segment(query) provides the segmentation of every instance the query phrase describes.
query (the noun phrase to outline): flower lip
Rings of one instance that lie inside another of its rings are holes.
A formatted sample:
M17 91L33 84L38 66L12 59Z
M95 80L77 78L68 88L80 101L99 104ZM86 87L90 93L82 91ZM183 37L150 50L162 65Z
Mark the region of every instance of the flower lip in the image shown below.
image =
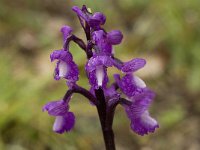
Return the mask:
M156 120L153 118L149 116L146 116L146 120L140 118L133 121L131 121L131 129L139 135L144 136L145 134L152 133L157 129L155 128L159 128L159 126Z
M128 117L131 121L131 126L132 130L136 132L137 134L142 135L147 134L150 132L154 132L156 128L160 127L159 126L156 120L149 115L148 109L155 95L151 90L147 89L146 89L141 93L139 93L132 97L132 105L128 106L125 106L125 109Z
M75 117L73 113L71 112L66 113L65 115L61 116L56 116L56 117L53 127L53 131L57 133L62 134L62 133L70 131L74 126L75 122Z
M54 131L61 134L62 133L70 131L74 126L75 122L75 117L73 113L71 112L69 112L69 108L68 104L64 101L63 100L59 100L57 101L53 101L48 103L44 106L42 110L45 111L47 111L49 115L57 117L56 118L53 127L53 131Z

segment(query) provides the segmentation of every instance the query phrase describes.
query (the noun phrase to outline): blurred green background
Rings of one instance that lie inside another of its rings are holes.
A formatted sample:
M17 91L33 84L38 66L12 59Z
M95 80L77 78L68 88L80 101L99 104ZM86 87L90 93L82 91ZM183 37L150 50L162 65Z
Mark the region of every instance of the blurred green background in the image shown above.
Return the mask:
M54 119L41 111L42 106L49 101L62 98L67 89L64 80L58 81L53 80L53 72L55 64L50 62L49 55L53 50L62 48L62 37L59 31L62 25L69 25L73 27L76 35L84 37L83 32L79 24L75 14L70 10L72 6L86 4L94 11L102 11L107 17L107 21L105 27L107 31L114 29L118 29L122 31L124 35L123 43L119 46L115 47L116 56L122 60L127 61L134 57L141 57L146 58L148 63L144 69L138 72L138 75L144 79L149 87L156 91L157 96L150 110L151 114L159 121L160 127L155 133L142 137L137 135L130 130L129 121L126 116L122 107L117 108L114 124L114 129L116 140L117 150L200 150L200 29L200 0L194 0L91 0L0 0L0 150L96 150L104 149L104 145L98 118L95 107L91 106L86 99L78 95L74 95L71 104L71 110L76 114L76 124L74 130L70 133L61 135L53 133L52 126ZM90 88L84 74L85 55L75 44L71 44L71 51L74 55L74 58L80 67L81 73L80 85ZM110 74L118 70L109 70Z

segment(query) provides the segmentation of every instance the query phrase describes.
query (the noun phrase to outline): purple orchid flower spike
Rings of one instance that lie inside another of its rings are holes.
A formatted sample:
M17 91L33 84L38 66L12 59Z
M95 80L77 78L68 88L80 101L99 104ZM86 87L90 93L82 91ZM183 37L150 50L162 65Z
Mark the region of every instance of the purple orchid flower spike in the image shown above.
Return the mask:
M48 103L43 107L43 111L48 111L49 115L54 116L56 117L53 127L53 131L54 131L61 134L62 133L70 131L74 126L75 122L75 117L73 113L68 111L69 110L69 106L67 105L65 101L61 100L57 101L53 101Z
M85 42L72 33L72 28L68 26L63 26L60 31L63 33L63 49L53 51L50 56L51 62L57 60L54 77L56 81L62 78L66 79L68 88L62 100L50 102L43 107L43 111L47 111L49 115L54 116L55 120L53 127L53 131L61 134L62 133L70 131L74 126L75 122L75 117L73 113L69 111L69 103L73 94L78 93L87 98L91 104L97 108L98 113L102 129L106 150L115 150L114 134L112 128L115 110L118 105L122 105L124 108L131 123L131 129L136 133L142 136L153 132L159 127L158 122L150 116L148 109L154 98L155 94L148 88L143 80L134 74L138 70L145 66L146 62L145 59L139 58L135 58L127 62L123 62L114 56L114 46L120 44L123 38L123 34L118 30L114 30L107 32L102 26L106 23L106 18L104 14L100 12L91 13L84 4L82 8L75 6L71 9L77 14L81 25L85 33L87 41ZM70 43L71 41L76 43L85 53L87 57L87 60L85 64L85 70L90 86L90 91L78 85L77 82L79 79L79 70L77 64L74 62L72 54L70 52ZM109 77L107 70L111 67L115 67L123 73L122 77L118 74L113 75L115 82L109 84Z

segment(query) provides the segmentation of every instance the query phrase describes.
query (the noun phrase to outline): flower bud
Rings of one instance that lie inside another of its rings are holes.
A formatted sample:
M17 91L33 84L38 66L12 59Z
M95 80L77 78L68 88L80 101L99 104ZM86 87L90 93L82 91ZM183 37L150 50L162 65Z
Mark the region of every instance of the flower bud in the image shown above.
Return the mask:
M72 28L68 26L64 26L59 30L62 32L63 36L63 41L65 42L69 36L70 36L72 32Z
M122 31L117 30L114 30L110 31L107 35L108 42L113 45L115 45L120 44L123 38L123 36L121 32Z
M106 18L104 14L100 12L96 12L96 14L95 12L92 18L96 20L99 20L101 25L105 24L106 20Z

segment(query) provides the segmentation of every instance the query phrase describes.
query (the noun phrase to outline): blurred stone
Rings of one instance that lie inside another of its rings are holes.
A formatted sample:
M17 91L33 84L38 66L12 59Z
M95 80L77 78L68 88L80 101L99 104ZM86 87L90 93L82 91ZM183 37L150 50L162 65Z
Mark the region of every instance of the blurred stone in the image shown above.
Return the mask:
M145 67L135 73L138 74L140 77L145 78L156 78L162 75L165 69L165 63L159 55L152 55L150 56L144 55L139 57L146 59L146 63L147 62L145 66Z
M34 62L35 64L35 68L39 76L47 77L52 76L53 79L54 67L55 67L50 61L49 55L51 54L45 53L40 53L39 57L36 58Z
M7 150L28 150L20 145L16 145L12 144L14 145L9 145L7 146Z
M154 150L152 148L148 147L145 147L141 148L141 150Z
M23 30L20 32L19 33L16 38L19 45L19 49L22 54L27 55L33 55L38 46L38 42L36 38L31 31L27 30Z

